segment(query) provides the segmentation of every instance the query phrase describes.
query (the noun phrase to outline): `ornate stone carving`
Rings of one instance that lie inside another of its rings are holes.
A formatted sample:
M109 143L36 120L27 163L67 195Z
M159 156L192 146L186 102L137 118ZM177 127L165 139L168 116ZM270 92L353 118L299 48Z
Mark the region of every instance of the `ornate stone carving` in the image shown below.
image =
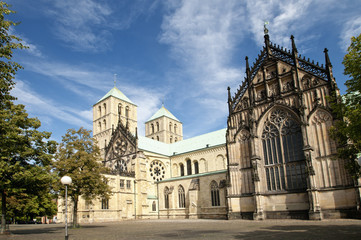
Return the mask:
M331 118L330 114L326 112L321 110L322 111L317 111L314 116L312 120L313 123L320 124L331 120Z
M150 176L156 181L160 181L164 179L165 175L165 167L163 163L161 161L155 160L150 164L149 173L150 171Z

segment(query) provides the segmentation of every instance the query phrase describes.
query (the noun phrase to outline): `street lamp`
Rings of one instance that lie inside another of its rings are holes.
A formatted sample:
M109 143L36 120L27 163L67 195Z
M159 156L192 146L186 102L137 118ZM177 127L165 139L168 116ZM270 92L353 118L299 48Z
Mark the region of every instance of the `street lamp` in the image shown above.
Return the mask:
M61 179L61 182L64 186L65 184L65 240L68 240L68 232L67 215L67 186L72 183L72 181L71 177L67 176L63 176Z

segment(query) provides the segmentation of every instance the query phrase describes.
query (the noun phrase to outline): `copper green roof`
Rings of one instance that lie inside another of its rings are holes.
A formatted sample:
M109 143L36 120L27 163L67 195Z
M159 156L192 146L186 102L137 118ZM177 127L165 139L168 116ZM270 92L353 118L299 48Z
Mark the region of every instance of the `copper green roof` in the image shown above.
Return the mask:
M110 91L97 102L98 103L111 96L112 96L119 99L132 104L135 105L128 97L126 97L115 85Z
M171 113L163 106L146 122L152 121L153 120L164 116L170 118L179 122L181 122Z
M195 137L169 144L161 142L145 137L139 136L138 143L138 149L143 150L150 152L160 154L166 156L171 156L199 150L211 147L225 145L226 141L226 128L220 130L201 135Z

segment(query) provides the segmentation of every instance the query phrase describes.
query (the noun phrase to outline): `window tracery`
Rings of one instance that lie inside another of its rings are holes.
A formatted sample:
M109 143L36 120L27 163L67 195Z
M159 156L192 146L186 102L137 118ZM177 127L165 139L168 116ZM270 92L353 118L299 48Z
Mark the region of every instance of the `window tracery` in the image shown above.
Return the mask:
M211 196L212 206L220 206L220 205L219 188L217 182L213 180L210 185L211 191Z
M165 187L164 190L164 204L165 204L164 206L167 210L169 207L169 196L171 192L170 191L168 187Z
M292 118L290 114L280 109L275 109L269 116L264 126L262 134L262 141L267 185L268 191L274 191L300 189L306 189L306 180L305 161L303 151L303 140L300 125Z
M165 173L165 168L164 164L160 161L154 160L150 165L150 170L149 168L150 176L154 179L152 180L158 181L162 181L160 180L164 179Z
M185 193L184 189L182 185L179 185L178 190L178 196L179 204L179 208L185 208Z

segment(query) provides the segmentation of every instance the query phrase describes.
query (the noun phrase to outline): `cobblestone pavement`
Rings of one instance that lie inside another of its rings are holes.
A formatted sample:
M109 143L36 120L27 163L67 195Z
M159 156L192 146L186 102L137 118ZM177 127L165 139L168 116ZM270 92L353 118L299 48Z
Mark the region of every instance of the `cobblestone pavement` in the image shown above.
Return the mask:
M348 220L343 220L304 221L300 220L270 220L260 221L232 220L228 221L224 220L143 220L105 223L83 224L79 229L69 229L69 240L99 240L134 239L232 239L333 239L361 239L361 220ZM64 239L64 224L51 224L49 225L10 225L11 235L0 235L0 240L43 240Z

